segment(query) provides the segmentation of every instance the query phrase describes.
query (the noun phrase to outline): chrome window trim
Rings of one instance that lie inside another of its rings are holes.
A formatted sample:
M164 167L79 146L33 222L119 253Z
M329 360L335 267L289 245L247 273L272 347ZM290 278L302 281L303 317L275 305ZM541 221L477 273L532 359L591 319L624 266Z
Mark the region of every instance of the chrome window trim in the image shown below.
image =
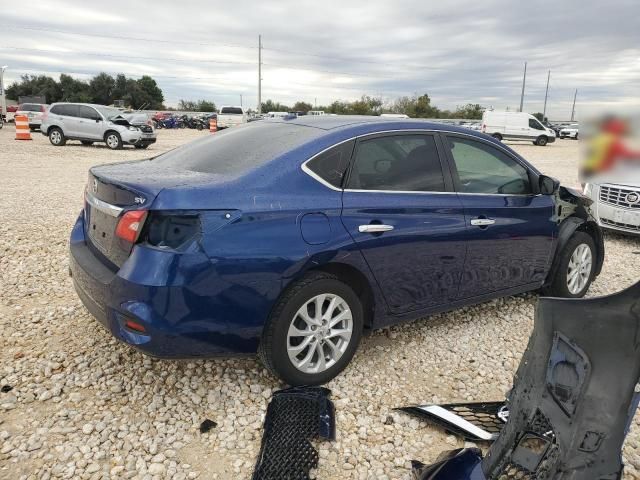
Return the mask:
M444 130L420 129L395 129L369 133L348 138L330 146L315 154L302 163L301 168L305 173L323 185L334 191L354 193L376 193L399 194L441 194L474 195L504 197L537 197L542 195L533 193L527 194L503 194L481 193L475 193L451 191L438 192L430 191L409 191L385 190L342 189L335 187L320 177L307 166L307 163L329 150L342 144L347 142L381 134L396 133L405 133L410 134L414 132L435 134L439 133L466 136L500 149L524 168L528 170L532 168L536 175L541 175L534 166L524 165L506 149L500 145L496 145L476 136L476 135L459 132Z
M85 196L86 202L94 208L104 213L113 217L118 217L123 210L122 208L112 205L97 198L93 195L88 192Z

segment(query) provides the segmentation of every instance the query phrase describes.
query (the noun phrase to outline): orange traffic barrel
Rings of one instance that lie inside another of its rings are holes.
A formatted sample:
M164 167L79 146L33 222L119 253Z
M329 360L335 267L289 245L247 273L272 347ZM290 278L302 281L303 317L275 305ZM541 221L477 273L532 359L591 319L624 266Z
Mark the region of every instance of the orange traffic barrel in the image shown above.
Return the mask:
M217 119L215 118L211 118L209 122L210 131L211 133L215 133L217 130Z
M28 117L24 115L17 115L14 117L16 130L16 135L15 140L32 140L28 121Z

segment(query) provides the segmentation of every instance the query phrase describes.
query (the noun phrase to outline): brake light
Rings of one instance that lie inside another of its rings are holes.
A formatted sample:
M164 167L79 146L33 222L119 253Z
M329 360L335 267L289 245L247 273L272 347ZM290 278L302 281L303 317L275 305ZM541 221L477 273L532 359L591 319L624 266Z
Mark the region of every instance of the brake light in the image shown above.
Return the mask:
M135 243L137 240L144 224L148 212L145 210L132 210L124 213L124 214L120 219L116 228L116 236L130 243Z

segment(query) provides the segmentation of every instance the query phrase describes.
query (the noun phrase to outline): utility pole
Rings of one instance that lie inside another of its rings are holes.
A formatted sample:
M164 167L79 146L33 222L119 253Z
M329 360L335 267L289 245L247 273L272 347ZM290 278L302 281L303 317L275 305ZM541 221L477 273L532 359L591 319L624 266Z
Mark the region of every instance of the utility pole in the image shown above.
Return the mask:
M0 106L2 109L1 113L0 122L6 121L7 117L7 113L6 100L4 82L4 72L9 66L2 66L0 69Z
M262 57L262 50L261 35L259 35L258 56L258 104L257 108L258 114L262 113L261 89L262 75L261 77Z
M548 96L549 85L550 77L550 69L548 72L548 76L547 80L545 96L543 112L543 121L545 121L546 117L547 100Z
M572 110L571 116L571 120L572 122L574 121L575 111L575 107L577 94L577 90L576 88L574 95Z
M243 94L240 94L240 106L243 107Z
M526 80L527 62L525 62L524 65L524 72L522 86L521 98L520 103L520 107L519 111L522 112L523 110L523 105L525 88Z

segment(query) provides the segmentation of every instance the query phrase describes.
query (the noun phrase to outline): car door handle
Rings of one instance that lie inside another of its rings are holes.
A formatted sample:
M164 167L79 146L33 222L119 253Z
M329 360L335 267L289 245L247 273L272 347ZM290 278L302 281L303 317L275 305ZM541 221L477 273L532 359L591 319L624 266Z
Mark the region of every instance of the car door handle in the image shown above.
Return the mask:
M495 224L495 220L494 219L486 218L475 218L470 221L471 225L483 227Z
M359 225L358 229L360 233L379 233L391 231L395 228L391 225L379 224L368 224L366 225Z

